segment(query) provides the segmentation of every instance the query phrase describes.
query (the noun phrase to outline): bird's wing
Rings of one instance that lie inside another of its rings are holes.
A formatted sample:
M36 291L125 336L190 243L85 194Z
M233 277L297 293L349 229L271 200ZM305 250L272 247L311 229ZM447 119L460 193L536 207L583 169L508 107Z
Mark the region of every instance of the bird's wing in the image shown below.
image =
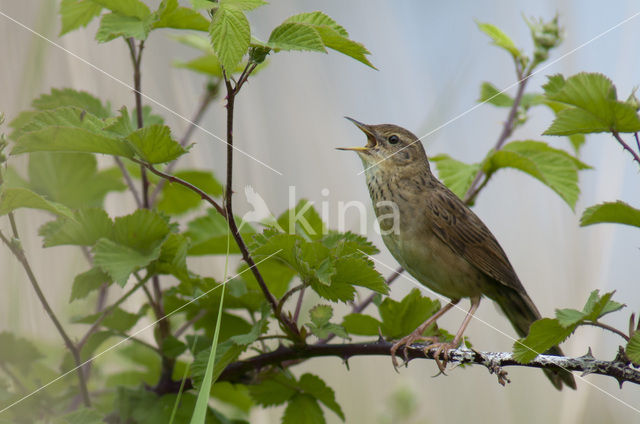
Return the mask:
M455 252L461 256L468 262L490 277L507 286L518 291L525 291L504 251L486 225L452 192L443 185L444 190L430 190L429 194L433 196L428 203L432 227L435 234Z

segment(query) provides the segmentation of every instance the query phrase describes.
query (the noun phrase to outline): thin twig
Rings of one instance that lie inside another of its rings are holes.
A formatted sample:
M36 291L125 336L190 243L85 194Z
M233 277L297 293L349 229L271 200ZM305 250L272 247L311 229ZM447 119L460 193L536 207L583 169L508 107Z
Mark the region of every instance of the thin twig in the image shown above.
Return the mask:
M295 293L302 290L305 287L303 283L299 285L294 287L285 293L281 298L278 303L277 308L279 314L281 312L284 305L289 298Z
M512 134L514 129L519 107L528 81L531 76L532 69L530 67L525 73L521 69L517 62L516 64L516 72L518 80L518 88L511 107L508 114L507 119L504 124L501 132L494 146L493 150L496 151L500 150L507 140ZM483 170L479 169L475 176L473 181L463 199L466 204L472 204L481 189L481 187L479 187L480 181L485 174ZM487 183L483 183L482 188L483 186Z
M80 350L74 344L68 335L52 309L42 291L35 275L22 248L17 240L11 242L0 230L0 238L7 246L23 267L33 288L45 311L53 323L73 357L75 363L78 368L77 373L81 392L84 405L88 407L91 405L85 378L81 365Z
M636 145L638 148L639 153L640 151L640 139L638 135L638 132L635 132L634 135L634 137L636 141Z
M358 304L353 305L351 313L361 313L368 305L372 303L375 298L376 294L377 293L373 293L364 300ZM387 286L391 285L401 274L405 270L401 267L398 267L386 280L385 282Z
M632 155L634 161L635 160L640 166L640 156L622 139L617 131L613 130L612 129L612 134L623 148L623 149L627 151Z
M13 236L15 239L19 239L19 234L13 211L11 212L9 212L8 215L12 231Z
M595 321L596 322L590 321L586 321L582 324L597 327L610 331L620 336L627 342L631 339L628 335L621 331L613 327L603 323Z
M299 317L301 311L302 303L306 287L303 287L299 294L293 316L293 322L297 324Z
M215 98L217 93L217 89L213 87L209 83L206 91L201 100L200 104L194 117L191 121L185 133L180 141L180 146L185 147L191 138L192 134L197 127L209 106ZM152 192L150 199L150 203L153 207L156 201L158 196L168 181L162 178ZM164 172L170 175L178 162L178 158L168 164Z
M202 309L193 317L187 321L175 331L174 336L175 338L179 338L182 334L198 321L204 317L207 313L208 311L204 309Z
M16 387L16 388L22 392L26 392L27 389L25 387L20 380L9 368L6 363L2 362L0 362L0 369L2 369L12 381Z
M122 160L118 156L114 156L115 161L121 172L128 187L134 198L135 203L137 208L142 208L142 202L140 196L136 187L133 181Z

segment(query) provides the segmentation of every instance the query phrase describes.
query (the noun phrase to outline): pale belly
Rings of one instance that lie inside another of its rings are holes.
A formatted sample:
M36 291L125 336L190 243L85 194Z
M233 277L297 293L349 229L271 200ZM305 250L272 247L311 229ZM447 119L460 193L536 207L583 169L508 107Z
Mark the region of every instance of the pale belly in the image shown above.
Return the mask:
M403 231L400 235L390 234L382 237L386 246L405 270L423 285L434 291L451 299L480 296L483 292L482 287L489 283L486 276L480 271L454 252L434 235L430 237L419 237L408 231Z

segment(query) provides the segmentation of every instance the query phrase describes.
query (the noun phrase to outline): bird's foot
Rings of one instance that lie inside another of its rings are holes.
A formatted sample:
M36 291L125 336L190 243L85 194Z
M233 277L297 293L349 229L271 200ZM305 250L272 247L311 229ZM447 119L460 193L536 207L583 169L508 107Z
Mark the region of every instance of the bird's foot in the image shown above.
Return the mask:
M403 365L407 366L409 361L408 356L408 352L406 348L412 344L417 341L429 341L432 343L438 343L438 337L433 337L423 336L422 333L416 330L398 341L392 346L390 350L392 362L395 370L398 371L398 363L396 357L396 353L399 348L404 346L405 348L403 353L404 361Z
M458 348L459 344L448 342L438 342L423 348L426 355L429 351L433 352L433 357L441 373L447 375L444 373L447 364L449 360L449 352L450 350ZM442 361L440 358L442 355Z

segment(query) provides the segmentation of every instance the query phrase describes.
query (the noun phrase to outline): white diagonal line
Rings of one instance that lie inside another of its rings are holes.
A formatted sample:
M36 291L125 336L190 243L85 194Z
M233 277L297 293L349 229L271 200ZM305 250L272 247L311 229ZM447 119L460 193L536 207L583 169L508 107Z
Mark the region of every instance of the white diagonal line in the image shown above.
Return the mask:
M587 384L640 414L640 409L633 406L609 392L597 386L580 375L573 375ZM449 299L434 291L420 283L416 280L408 276L406 271L400 275L405 278L419 289L433 294L444 300L448 303ZM519 341L518 340L506 333L474 314L472 318L482 323L515 342ZM385 267L395 272L395 269L361 250L358 251ZM461 311L466 315L467 311L463 308L456 304L453 306ZM540 355L540 353L522 343L522 345L537 355ZM572 372L560 366L558 367L570 373Z
M640 15L640 11L639 11L615 25L559 57L543 66L534 72L518 81L513 83L494 95L459 114L427 133L408 145L401 148L388 156L360 171L357 175L360 175L371 168L390 158L403 150L429 136L461 118L500 95L524 81L543 71L553 65L562 60L614 30L632 20Z
M227 141L199 125L183 115L168 107L151 97L135 89L135 88L106 71L90 62L36 31L30 28L24 24L1 11L0 14L9 20L61 50L82 62L90 67L122 85L127 88L139 94L147 100L151 102L209 135L222 142L228 145ZM250 158L274 172L282 176L283 174L252 155L242 150L235 146L231 146L234 150Z
M51 385L73 372L119 346L133 337L150 328L157 324L159 322L171 316L184 308L190 304L207 295L226 284L226 283L270 258L280 252L282 248L251 266L247 268L193 299L161 318L130 335L126 338L113 345L80 364L74 368L69 370L35 390L12 403L0 410L0 415L4 412Z

